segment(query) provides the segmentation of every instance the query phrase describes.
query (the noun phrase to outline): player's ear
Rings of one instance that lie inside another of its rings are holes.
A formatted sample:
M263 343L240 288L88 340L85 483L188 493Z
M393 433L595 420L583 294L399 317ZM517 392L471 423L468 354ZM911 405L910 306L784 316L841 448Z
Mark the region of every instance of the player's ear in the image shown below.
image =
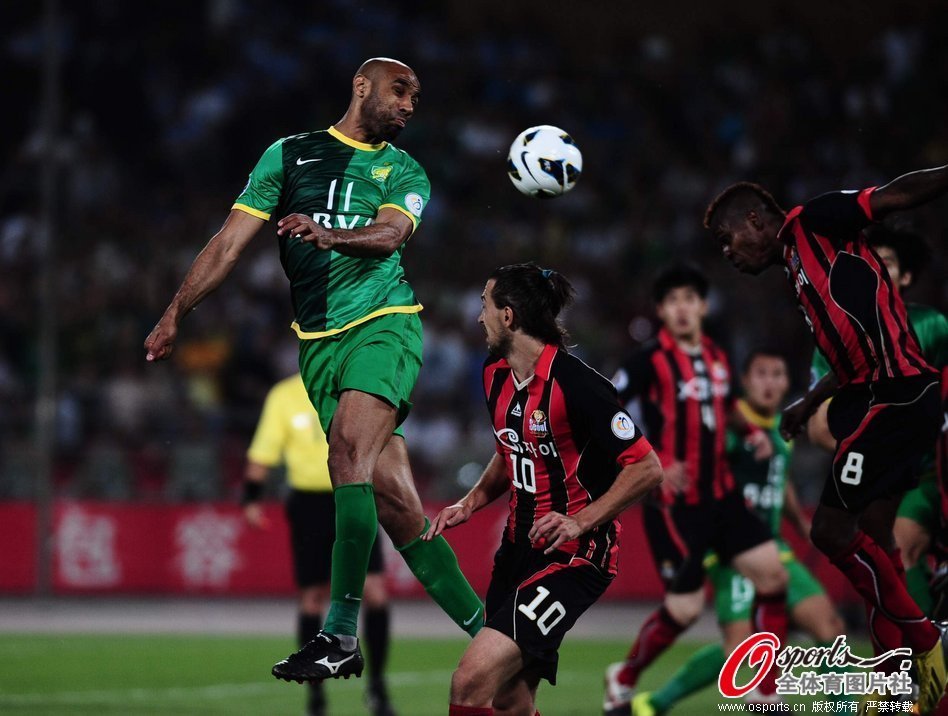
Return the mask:
M515 318L513 310L510 306L505 306L503 310L503 321L505 326L513 331L514 326Z
M759 230L763 228L763 223L760 216L756 210L751 209L747 211L746 216L747 221L756 229Z
M353 95L363 100L368 93L370 88L370 81L365 75L357 74L353 79Z
M911 271L905 271L900 273L899 284L899 288L906 288L910 286L913 281L913 275Z

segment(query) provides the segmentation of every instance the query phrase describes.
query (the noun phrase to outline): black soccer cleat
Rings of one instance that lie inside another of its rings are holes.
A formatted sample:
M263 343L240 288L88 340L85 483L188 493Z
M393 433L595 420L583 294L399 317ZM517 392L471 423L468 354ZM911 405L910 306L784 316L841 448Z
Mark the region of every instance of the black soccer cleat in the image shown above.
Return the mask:
M360 678L364 667L364 661L357 642L355 650L343 650L339 639L333 635L320 630L316 637L297 651L273 666L272 673L274 677L288 681L304 681L317 682L332 678L348 678L353 675Z

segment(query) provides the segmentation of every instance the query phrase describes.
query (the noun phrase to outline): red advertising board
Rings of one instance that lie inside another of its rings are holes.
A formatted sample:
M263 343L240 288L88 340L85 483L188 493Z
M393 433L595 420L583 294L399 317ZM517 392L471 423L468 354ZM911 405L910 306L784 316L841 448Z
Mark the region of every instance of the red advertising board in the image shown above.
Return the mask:
M0 593L13 594L31 592L35 587L37 577L36 522L36 513L31 503L0 503Z
M256 530L245 524L239 507L229 504L172 505L77 501L60 501L54 506L53 585L56 594L83 594L94 593L139 594L278 595L294 592L289 554L287 528L281 504L267 504L268 529ZM0 594L31 592L35 585L36 541L35 510L31 504L0 503ZM499 504L475 514L470 522L445 533L457 554L462 569L480 595L486 592L494 554L506 519L506 507ZM634 507L624 514L619 576L605 595L606 599L660 599L661 587L642 532L640 510ZM387 574L392 595L398 598L423 597L423 591L385 537ZM809 546L795 539L800 553L837 598L849 596L844 578ZM427 504L426 513L433 516L442 505Z

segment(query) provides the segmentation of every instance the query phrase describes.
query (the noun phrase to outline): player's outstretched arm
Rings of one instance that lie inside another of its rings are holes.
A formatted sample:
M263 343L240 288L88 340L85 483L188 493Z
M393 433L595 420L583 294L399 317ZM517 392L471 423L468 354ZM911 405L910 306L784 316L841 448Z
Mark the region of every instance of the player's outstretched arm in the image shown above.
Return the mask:
M871 193L869 201L873 219L879 220L889 213L895 211L910 209L928 202L948 192L948 165L917 171L900 176Z
M479 480L462 500L441 510L432 523L429 529L421 538L426 541L430 541L441 534L444 530L466 522L474 512L488 504L506 492L509 487L509 479L506 473L504 457L495 453Z
M146 360L155 361L167 359L172 353L180 320L211 292L218 287L230 272L248 243L259 231L266 221L239 210L232 210L219 232L215 234L195 259L180 287L158 323L145 340Z
M382 208L373 224L356 229L330 229L316 222L310 217L299 213L288 215L279 221L277 233L281 236L286 235L304 242L312 243L316 248L326 250L330 249L347 256L367 258L391 256L410 236L414 229L414 222L405 214L393 208Z
M612 519L629 506L642 499L662 482L663 474L661 465L655 451L650 451L641 459L624 467L606 492L574 515L570 516L551 511L535 522L528 535L532 543L544 539L547 545L544 553L548 554L561 545Z

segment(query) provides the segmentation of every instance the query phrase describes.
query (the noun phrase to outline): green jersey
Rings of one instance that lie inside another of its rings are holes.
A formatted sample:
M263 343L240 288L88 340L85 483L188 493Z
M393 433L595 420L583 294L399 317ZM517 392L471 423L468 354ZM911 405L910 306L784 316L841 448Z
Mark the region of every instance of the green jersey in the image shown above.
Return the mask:
M935 368L941 370L948 364L948 321L942 313L933 307L912 303L905 303L910 326L915 334L925 358ZM811 387L830 371L829 365L822 353L815 350L813 356L811 366Z
M779 537L789 463L792 451L792 442L785 441L779 432L780 415L770 418L759 415L745 400L738 400L738 409L749 423L765 430L773 445L773 454L769 460L759 461L754 458L754 449L748 446L743 437L730 430L727 436L727 452L732 472L749 506L770 528L775 537Z
M327 228L349 230L370 226L382 208L390 207L410 217L416 229L430 194L430 184L422 167L406 153L387 143L371 145L355 141L332 127L326 130L310 132L280 139L266 150L251 173L248 183L232 207L268 221L275 212L279 218L293 213L306 214ZM290 281L292 300L296 317L293 326L300 338L318 338L336 334L380 315L392 313L413 313L421 310L400 266L402 246L389 257L365 258L349 257L331 250L322 250L287 235L279 237L281 262Z

